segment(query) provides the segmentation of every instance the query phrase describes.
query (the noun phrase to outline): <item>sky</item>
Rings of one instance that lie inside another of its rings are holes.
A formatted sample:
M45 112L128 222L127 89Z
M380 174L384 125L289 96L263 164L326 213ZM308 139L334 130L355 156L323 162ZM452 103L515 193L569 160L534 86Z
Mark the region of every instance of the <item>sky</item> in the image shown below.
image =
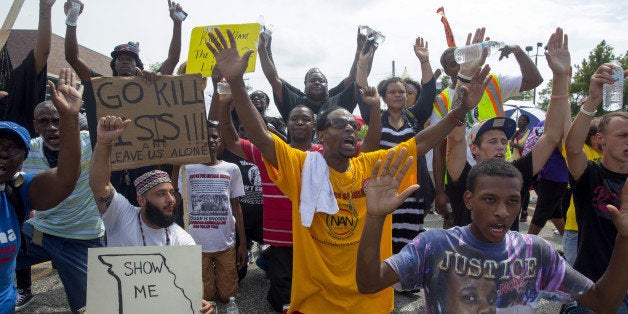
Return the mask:
M569 45L573 64L580 64L600 41L605 39L618 55L628 51L628 36L624 33L628 26L628 1L538 0L515 1L503 0L466 1L462 0L433 1L401 0L396 1L374 0L323 0L313 1L273 0L257 1L249 0L227 1L181 0L180 4L189 15L183 23L181 62L187 59L191 29L198 26L260 22L260 16L267 26L271 25L273 34L272 47L273 56L280 77L302 89L304 74L310 67L319 67L327 77L331 88L348 75L355 54L357 26L365 24L383 33L387 37L376 52L369 82L373 86L392 75L394 61L396 76L401 75L405 69L412 78L420 81L420 66L412 47L417 36L425 38L429 45L431 64L434 70L440 67L439 59L443 50L447 48L443 25L436 10L443 5L457 44L463 46L467 34L477 27L485 27L491 39L522 46L533 46L532 56L536 51L536 44L540 41L544 47L551 33L560 25L569 36ZM172 22L169 16L167 0L83 0L85 7L78 21L77 36L80 44L108 56L115 45L132 41L140 41L140 56L145 65L165 60L172 32ZM37 29L38 0L26 0L14 26L15 29ZM498 56L490 56L487 60L495 73L518 74L519 68L514 58L498 61ZM64 1L57 0L53 8L53 33L64 37L65 29ZM264 90L270 96L272 92L257 61L257 71L246 75L252 88ZM541 47L538 58L538 67L545 81L536 91L540 91L552 77ZM13 0L0 0L0 18L4 19ZM271 103L270 115L275 117L278 113Z

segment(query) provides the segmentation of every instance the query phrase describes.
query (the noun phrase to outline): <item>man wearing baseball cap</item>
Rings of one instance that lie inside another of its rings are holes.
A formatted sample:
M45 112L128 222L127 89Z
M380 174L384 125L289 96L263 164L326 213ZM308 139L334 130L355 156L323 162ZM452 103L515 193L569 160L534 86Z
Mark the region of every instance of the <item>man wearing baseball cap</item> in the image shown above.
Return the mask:
M467 144L477 162L491 158L505 158L508 141L516 129L516 122L510 118L498 117L479 122L473 125L465 139L465 127L457 127L448 135L447 180L446 193L450 200L452 206L455 226L467 226L471 221L471 208L467 208L462 195L468 190L466 184L468 174L471 168L466 158ZM567 117L569 113L568 88L571 73L570 56L567 45L566 34L564 40L562 29L558 28L548 42L548 49L545 53L549 66L553 72L552 94L546 116L545 131L529 154L511 162L521 172L523 180L522 192L529 189L533 178L542 168L555 148L561 141ZM508 229L518 231L518 217L509 217L503 223L492 227L492 231L499 233L508 231ZM461 73L467 67L461 65ZM505 223L513 218L512 224Z
M59 161L57 167L41 172L36 175L19 173L23 162L30 150L30 136L27 130L14 122L0 121L0 313L14 312L16 292L13 282L17 254L20 246L21 236L20 230L22 222L28 215L31 209L38 210L46 210L54 207L70 195L74 188L80 173L80 164L81 150L79 138L78 113L81 107L82 85L77 87L74 74L68 69L62 69L59 75L59 84L57 88L49 81L50 92L53 103L58 111L60 119L59 128L60 143L59 148Z
M97 123L96 104L90 78L103 75L96 72L80 57L76 32L78 22L70 23L66 22L65 58L76 72L85 86L85 95L84 100L92 148L96 143ZM128 76L139 75L151 82L155 77L155 73L143 70L144 66L139 56L139 42L129 42L125 44L117 45L111 53L112 60L110 64L113 76ZM173 32L167 58L156 72L166 75L172 74L179 60L181 48L181 28L183 19L178 13L182 12L181 5L168 0L170 16L173 22ZM157 168L152 166L112 172L111 182L116 190L124 196L137 207L135 190L133 186L134 180L142 174ZM84 6L80 0L67 0L64 7L67 15L70 7L76 3L80 5L80 13Z

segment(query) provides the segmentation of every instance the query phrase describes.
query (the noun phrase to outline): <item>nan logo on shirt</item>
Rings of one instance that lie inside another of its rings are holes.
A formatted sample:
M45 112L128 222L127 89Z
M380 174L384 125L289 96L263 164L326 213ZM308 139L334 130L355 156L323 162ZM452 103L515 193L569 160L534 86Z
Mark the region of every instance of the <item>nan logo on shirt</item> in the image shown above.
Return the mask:
M331 236L336 239L345 239L353 235L358 223L358 216L356 211L351 202L347 204L339 204L339 211L334 215L327 215L326 221L326 225L328 229Z

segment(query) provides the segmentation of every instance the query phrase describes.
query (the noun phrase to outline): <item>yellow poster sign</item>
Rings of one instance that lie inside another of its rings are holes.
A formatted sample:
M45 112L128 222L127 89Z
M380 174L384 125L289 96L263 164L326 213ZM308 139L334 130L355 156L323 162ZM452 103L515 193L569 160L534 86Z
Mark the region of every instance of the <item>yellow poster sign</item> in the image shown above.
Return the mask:
M247 24L232 24L204 26L196 27L192 30L187 62L186 73L191 74L200 72L203 76L210 77L216 62L214 57L205 44L209 41L208 33L213 32L215 28L219 28L224 35L227 41L229 41L226 30L231 29L236 40L240 55L252 48L254 51L250 58L246 72L253 72L255 69L258 39L260 31L260 23L251 23Z

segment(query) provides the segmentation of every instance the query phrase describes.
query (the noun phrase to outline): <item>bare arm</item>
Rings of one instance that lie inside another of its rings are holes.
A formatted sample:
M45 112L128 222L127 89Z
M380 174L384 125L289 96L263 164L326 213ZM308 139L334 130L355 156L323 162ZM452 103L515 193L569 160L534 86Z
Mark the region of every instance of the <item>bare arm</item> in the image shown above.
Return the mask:
M352 82L356 80L357 72L357 67L360 54L364 47L366 40L366 36L362 35L358 27L357 36L357 44L354 58L349 74L342 82L344 88L348 87ZM367 76L370 71L372 64L372 58L368 65ZM365 86L367 85L362 85Z
M519 45L510 45L501 49L501 54L499 60L505 57L507 58L510 53L514 54L517 62L518 62L522 76L522 80L520 88L520 92L531 90L539 86L543 81L543 79L538 69L532 60L522 50Z
M621 208L619 209L612 205L607 206L617 230L617 235L615 245L607 268L605 272L586 294L581 297L578 301L596 312L603 313L615 313L621 303L628 288L628 268L625 267L625 262L628 258L628 182L625 182L621 194Z
M51 9L56 0L40 0L38 30L36 44L34 50L34 54L36 74L39 74L44 68L47 63L47 61L51 48Z
M77 26L66 26L66 34L64 44L65 54L65 58L72 68L77 74L81 81L86 82L90 80L91 74L90 68L79 56L79 48L76 31ZM71 2L77 2L77 0L69 0L64 4L64 8L66 15L69 8ZM82 2L80 11L82 12L84 4Z
M209 35L211 42L207 42L208 49L213 53L217 61L216 67L229 83L231 88L231 93L237 113L240 118L250 137L250 141L258 148L268 162L275 167L278 166L275 148L275 143L273 138L266 130L265 123L253 105L248 95L244 81L243 74L247 66L249 57L253 51L249 50L240 57L235 39L231 30L227 30L227 34L229 39L229 45L220 29L216 28L214 33L210 32Z
M583 149L588 132L592 117L580 111L572 123L565 140L565 145L568 168L574 180L578 181L587 166L587 159ZM589 94L586 100L582 105L582 109L589 112L596 112L602 100L603 83L613 83L612 74L613 72L611 64L602 64L592 76L590 81Z
M241 269L242 267L246 267L247 251L247 242L243 218L243 214L240 203L238 198L232 198L230 199L232 211L235 219L236 229L239 239L239 244L236 250L237 269Z
M421 83L425 84L431 80L433 76L433 72L429 61L429 57L428 42L421 37L417 37L413 46L415 54L420 62L421 68L421 72L422 76Z
M83 86L76 87L76 77L69 68L62 68L59 75L59 86L55 88L52 82L48 81L52 101L60 116L59 132L60 136L59 158L57 167L40 173L35 176L30 186L31 201L33 209L44 210L54 207L66 198L73 191L80 173L81 147L78 123L78 116L81 106Z
M131 121L129 120L123 121L120 117L107 116L99 118L97 130L97 141L93 151L92 158L90 162L90 166L89 183L95 198L97 206L101 214L105 213L111 202L114 193L114 189L110 181L111 172L110 157L114 141L119 137Z
M360 90L360 94L363 101L369 105L370 111L368 129L365 138L360 147L360 152L368 152L378 150L381 138L381 134L382 126L381 121L380 98L376 88L374 87L367 87Z
M261 66L264 74L271 86L274 94L280 104L284 103L283 102L282 88L283 82L279 76L274 62L271 58L272 53L271 50L271 44L272 38L269 38L269 42L266 42L265 37L260 33L259 39L258 50L258 54L260 61Z
M571 75L570 54L568 48L568 38L561 28L557 28L548 41L548 49L545 54L548 63L553 73L552 96L546 116L545 130L543 134L538 140L532 149L533 174L537 174L543 167L549 158L552 152L561 141L563 132L566 114L570 107L567 96Z
M448 201L447 196L444 189L445 185L444 182L445 170L446 146L445 141L442 141L436 145L433 150L433 155L432 164L434 180L435 192L435 211L445 218L449 217L449 214L446 206Z
M220 132L225 148L241 158L246 159L246 156L240 145L240 138L234 126L230 115L232 99L231 95L221 95L216 92L214 92L211 103L209 117L214 120L218 120ZM213 91L217 91L215 87Z
M381 160L376 163L366 191L367 196L367 213L363 230L358 249L356 271L356 282L360 293L376 293L394 284L399 281L398 276L388 264L381 262L380 251L380 245L383 226L387 215L391 214L404 200L417 190L419 186L415 184L405 189L401 194L397 193L399 185L411 164L414 160L412 156L406 158L406 152L403 148L398 157L393 160L394 150L389 153L383 165ZM378 175L380 168L382 168L382 174Z
M169 48L168 55L167 59L163 62L158 72L165 75L169 75L173 73L176 66L179 61L180 57L181 49L181 37L182 21L174 13L181 10L180 4L175 3L168 0L168 4L170 9L170 17L173 21L173 28L172 37Z

